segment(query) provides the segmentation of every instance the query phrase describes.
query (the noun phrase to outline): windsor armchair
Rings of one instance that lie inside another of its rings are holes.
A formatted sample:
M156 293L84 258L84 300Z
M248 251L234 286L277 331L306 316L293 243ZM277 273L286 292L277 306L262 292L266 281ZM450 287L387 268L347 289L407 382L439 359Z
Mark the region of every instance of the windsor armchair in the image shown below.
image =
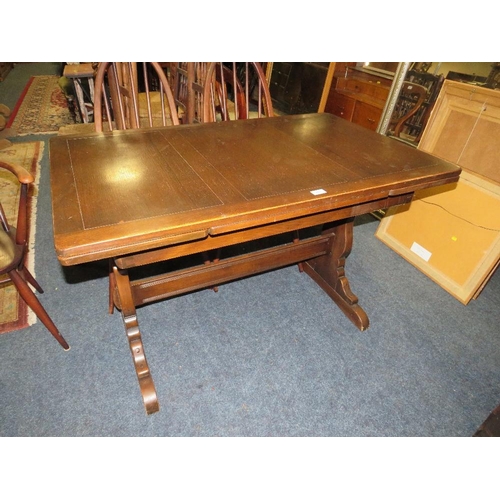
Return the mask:
M269 86L262 66L257 62L227 63L213 62L208 65L203 92L204 122L212 122L270 117L274 116ZM216 263L220 260L221 249L217 249L214 258L205 253L204 260L207 265L211 262ZM299 232L294 230L292 237L296 244L299 240ZM303 272L303 264L298 263L299 270ZM217 287L212 288L217 292Z
M110 130L116 129L120 130L158 127L172 125L179 125L179 121L175 101L166 75L161 66L156 62L145 63L127 62L101 62L98 67L95 84L95 104L94 119L96 132L103 132L103 122L106 121ZM116 283L113 271L113 262L109 261L109 314L114 311L113 295Z
M0 283L12 282L16 288L21 298L35 313L52 335L65 350L69 350L69 346L36 296L29 286L30 283L39 293L43 293L43 289L25 266L25 262L27 251L27 213L28 189L34 178L27 170L16 164L0 161L0 168L11 172L20 184L20 191L18 207L17 223L16 227L10 226L5 211L0 203Z
M213 62L208 65L205 82L203 100L204 112L204 122L209 122L268 117L274 116L269 86L260 63L255 62L231 63L217 63Z
M124 62L101 62L98 67L95 84L95 109L94 113L95 129L98 133L103 131L103 121L106 120L110 129L115 128L119 130L174 125L178 125L179 121L172 92L166 76L160 65L155 62L146 63Z
M202 62L176 62L172 63L168 63L172 91L181 123L186 124L199 123L203 122L203 90L205 82L207 68L210 63Z

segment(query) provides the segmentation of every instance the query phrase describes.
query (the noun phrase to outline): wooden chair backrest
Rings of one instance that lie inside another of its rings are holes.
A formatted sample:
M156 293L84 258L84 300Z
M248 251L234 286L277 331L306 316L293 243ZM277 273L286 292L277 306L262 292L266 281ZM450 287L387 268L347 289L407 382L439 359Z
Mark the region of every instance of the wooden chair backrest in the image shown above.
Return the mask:
M392 135L396 137L399 137L406 122L417 113L426 99L428 91L426 87L409 81L405 81L402 86L396 106L392 115L390 123L394 128Z
M274 116L269 86L260 63L252 62L234 63L217 63L213 62L208 64L203 92L203 122L225 121L229 120L268 117Z
M18 245L23 245L26 243L27 235L27 216L28 210L27 206L29 185L34 181L33 175L19 165L3 161L0 160L0 170L6 170L12 173L20 184L20 188L17 209L17 221L15 235L15 243ZM0 222L1 230L10 233L11 229L5 212L0 202Z
M180 121L189 124L203 122L203 90L206 77L207 68L210 63L202 62L175 62L169 63L169 72L171 85Z
M94 116L95 128L97 132L103 132L103 121L106 120L110 131L115 128L119 130L174 125L178 125L179 121L173 95L165 73L157 62L142 63L128 62L101 62L98 68L95 81L94 110Z

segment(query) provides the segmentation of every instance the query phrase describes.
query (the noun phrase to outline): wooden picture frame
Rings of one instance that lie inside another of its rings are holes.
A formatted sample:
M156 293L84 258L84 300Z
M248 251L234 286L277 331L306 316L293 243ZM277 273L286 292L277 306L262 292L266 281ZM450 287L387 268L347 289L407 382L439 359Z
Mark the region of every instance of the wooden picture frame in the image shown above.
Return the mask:
M477 297L500 262L500 185L489 181L483 177L464 170L456 184L420 191L410 204L389 209L379 225L375 236L438 284L465 305L472 299Z

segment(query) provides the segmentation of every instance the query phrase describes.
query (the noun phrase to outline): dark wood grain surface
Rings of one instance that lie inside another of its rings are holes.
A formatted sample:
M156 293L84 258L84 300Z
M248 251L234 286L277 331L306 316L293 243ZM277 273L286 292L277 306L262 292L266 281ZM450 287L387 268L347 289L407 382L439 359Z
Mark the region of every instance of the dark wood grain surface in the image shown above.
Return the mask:
M460 169L454 165L328 114L311 114L242 121L96 134L81 137L61 136L50 140L50 154L55 248L62 265L76 264L203 238L214 235L350 206L454 181L459 177Z
M354 216L409 202L415 190L458 180L460 168L328 114L312 114L98 134L82 137L59 136L50 142L52 195L55 245L60 263L70 265L110 257L110 313L116 306L121 312L146 412L150 414L159 410L158 398L143 346L136 307L160 300L296 263L325 291L359 330L367 330L369 319L352 290L344 269L352 248ZM128 270L193 254L199 254L199 262L179 270L154 272L143 278L130 277ZM289 242L220 259L218 251L235 245L287 233ZM316 236L300 238L299 229L322 228Z

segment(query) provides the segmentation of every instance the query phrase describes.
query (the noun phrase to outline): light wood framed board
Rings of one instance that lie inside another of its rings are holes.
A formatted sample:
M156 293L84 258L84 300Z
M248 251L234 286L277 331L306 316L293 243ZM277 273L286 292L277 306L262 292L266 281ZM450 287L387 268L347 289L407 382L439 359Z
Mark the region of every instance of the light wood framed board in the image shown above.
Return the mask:
M379 225L375 235L382 241L464 304L477 296L500 261L500 185L463 169L459 183L418 192L410 204L389 209Z

